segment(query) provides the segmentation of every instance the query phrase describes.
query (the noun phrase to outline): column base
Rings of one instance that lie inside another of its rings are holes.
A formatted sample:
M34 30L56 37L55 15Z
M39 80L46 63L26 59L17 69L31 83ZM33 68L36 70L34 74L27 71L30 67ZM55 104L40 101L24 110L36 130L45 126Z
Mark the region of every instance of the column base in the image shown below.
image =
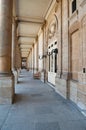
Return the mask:
M68 80L60 78L57 78L56 76L55 81L55 89L60 95L66 99L70 98L69 97L69 93L68 84Z
M44 82L45 82L45 77L43 76L45 76L44 72L41 72L41 81Z
M14 80L15 86L18 82L18 72L15 70L13 70L14 78Z
M7 77L3 76L5 77L0 77L0 104L12 104L13 103L14 95L14 76L12 75L10 76L5 76Z
M77 91L77 103L78 105L81 109L86 111L86 83L78 83L77 86L78 84Z
M41 73L41 78L40 78L42 82L44 82L45 84L46 80L46 70L42 70Z

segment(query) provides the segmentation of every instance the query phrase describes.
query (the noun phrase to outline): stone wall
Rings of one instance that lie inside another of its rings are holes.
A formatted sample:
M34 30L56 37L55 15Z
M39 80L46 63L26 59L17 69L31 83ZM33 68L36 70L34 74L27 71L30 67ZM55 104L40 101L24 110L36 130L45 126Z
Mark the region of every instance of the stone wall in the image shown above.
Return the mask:
M55 85L55 90L59 93L65 98L67 99L67 98L71 100L75 103L81 107L86 108L86 0L76 0L77 4L76 5L76 9L72 14L72 0L59 0L52 5L51 4L51 9L49 10L47 15L45 19L46 20L46 24L40 29L37 42L34 46L34 50L35 56L34 64L35 70L37 67L40 72L41 70L41 80L43 80L43 78L47 81L48 81L54 85ZM51 48L52 43L56 42L54 41L57 41L57 45L56 45L58 50L57 65L57 71L56 75L55 75L49 72L49 65L50 67L49 60L49 45ZM45 55L45 58L42 57ZM32 59L32 63L33 65L33 61ZM33 48L32 51L33 53ZM33 55L32 58L33 60ZM31 57L30 60L31 62Z
M68 96L68 64L69 66L68 59L68 45L69 47L68 43L69 41L68 36L69 36L68 32L69 34L68 27L68 23L69 25L68 20L68 1L66 0L62 0L64 1L60 1L59 7L60 13L60 31L61 29L60 33L61 31L60 35L61 34L60 38L59 47L59 55L58 55L60 60L59 61L59 69L57 73L56 80L56 91L58 91L63 97L67 98ZM57 10L57 14L58 16L58 12Z
M74 102L82 108L82 107L85 108L86 106L86 94L85 90L86 86L86 12L86 4L85 0L82 1L82 0L77 1L77 4L76 9L74 13L71 13L71 3L72 1L70 0L68 4L68 2L67 0L63 0L61 6L62 4L62 25L61 23L62 31L61 35L62 39L62 47L61 45L62 51L62 73L60 79L57 71L56 84L56 89L63 97L71 99Z

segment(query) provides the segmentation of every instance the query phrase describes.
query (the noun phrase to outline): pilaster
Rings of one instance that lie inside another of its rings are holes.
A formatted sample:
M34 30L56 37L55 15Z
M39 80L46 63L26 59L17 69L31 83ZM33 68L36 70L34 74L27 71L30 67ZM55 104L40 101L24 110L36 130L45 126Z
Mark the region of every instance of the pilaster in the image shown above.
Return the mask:
M0 0L0 5L1 3L0 8L0 104L11 104L13 102L14 92L14 77L11 70L11 50L12 34L12 3L13 5L12 0Z

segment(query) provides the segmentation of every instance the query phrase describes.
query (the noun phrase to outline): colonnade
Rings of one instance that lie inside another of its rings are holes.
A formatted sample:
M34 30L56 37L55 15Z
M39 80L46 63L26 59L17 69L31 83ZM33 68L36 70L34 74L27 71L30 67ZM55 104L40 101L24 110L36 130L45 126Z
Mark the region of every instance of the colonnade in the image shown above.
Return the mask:
M0 104L11 104L13 101L14 97L14 93L15 89L14 91L15 81L15 77L13 73L14 71L20 67L21 60L20 56L20 52L17 50L18 52L17 57L15 54L16 54L17 42L16 31L17 27L16 29L16 24L15 20L12 20L13 1L11 0L0 0ZM19 58L19 67L18 64L17 66L15 61L16 57L18 58Z

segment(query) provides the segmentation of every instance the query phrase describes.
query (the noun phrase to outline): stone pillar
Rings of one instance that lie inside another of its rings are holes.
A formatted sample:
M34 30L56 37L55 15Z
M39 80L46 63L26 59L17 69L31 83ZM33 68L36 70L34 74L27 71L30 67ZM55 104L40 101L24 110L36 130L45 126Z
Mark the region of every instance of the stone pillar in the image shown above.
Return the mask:
M46 44L46 21L45 21L42 28L43 32L43 56L44 54L43 63L43 80L44 84L46 80L46 62L47 54L46 54L47 52L47 48L45 42Z
M33 44L32 53L32 57L33 63L32 61L33 65L32 63L33 73L34 75L34 46Z
M31 72L32 70L32 50L31 48L30 56L30 60Z
M29 69L32 70L32 49L30 50L29 59Z
M16 33L15 28L15 20L13 18L12 29L12 70L13 72L15 68L14 64L15 60L15 41L16 43L15 37Z
M29 54L26 61L26 66L28 72L29 70Z
M15 79L15 85L17 82L17 73L15 65L15 60L16 56L15 58L16 48L17 36L16 32L17 34L17 28L16 30L17 26L15 19L13 17L12 28L12 71L14 75Z
M36 53L37 59L36 57L37 61L36 59L36 66L37 64L36 69L37 72L38 70L38 59L39 61L38 56L38 37L37 35L36 42L37 46L36 49L37 49Z
M17 71L17 81L18 83L18 79L21 69L21 52L18 44L18 40L17 38L16 45L16 52L15 53L16 57L15 60L16 58L15 63L15 67Z
M0 104L11 104L13 102L14 90L14 80L11 70L11 50L12 34L12 0L0 0Z

